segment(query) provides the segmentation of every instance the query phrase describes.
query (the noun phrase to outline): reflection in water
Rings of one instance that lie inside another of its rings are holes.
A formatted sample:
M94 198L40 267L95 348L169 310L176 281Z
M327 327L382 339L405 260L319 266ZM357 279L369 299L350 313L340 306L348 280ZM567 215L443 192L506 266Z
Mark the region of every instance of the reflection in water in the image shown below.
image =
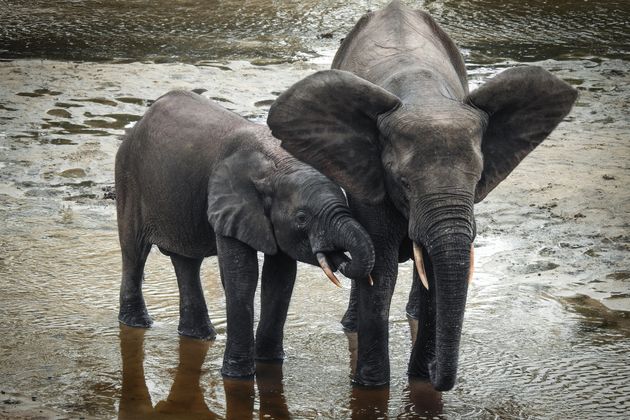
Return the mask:
M154 405L146 381L144 366L145 356L144 342L147 329L129 327L121 324L119 333L122 364L122 387L117 418L124 419L150 418L161 419L175 418L208 419L222 418L221 414L213 411L207 404L200 382L207 353L215 342L179 336L179 360L168 396ZM256 413L260 418L283 419L291 417L287 403L283 383L282 363L256 363L256 380L226 378L222 379L225 396L225 417L229 419L253 419ZM348 407L351 419L375 419L389 417L390 387L370 388L349 386ZM430 384L423 382L411 382L404 392L400 403L403 416L417 415L433 417L442 414L441 392L434 391ZM356 334L348 334L348 344L353 350L351 360L356 364ZM213 388L218 384L208 384L207 388ZM258 400L256 394L256 387L258 391Z
M118 416L121 419L153 418L160 419L174 418L207 419L222 418L208 407L204 397L204 390L200 383L202 367L209 349L215 342L179 336L179 362L175 372L175 376L167 398L153 405L146 383L144 367L144 340L147 329L129 327L121 324L119 333L122 364L122 386ZM223 384L226 400L226 418L231 419L252 419L255 411L255 381L257 384L260 403L259 413L261 418L270 418L281 419L290 417L283 388L282 364L266 363L256 363L256 380L223 378Z
M212 341L196 340L185 337L180 337L179 346L179 363L176 369L176 374L167 399L159 402L154 407L145 381L144 364L144 337L147 330L120 325L120 346L123 370L122 377L122 388L119 409L119 419L156 418L216 418L215 414L211 412L205 402L200 384L201 368L209 348L213 343Z
M387 418L388 412L388 404L390 396L390 390L389 386L377 388L366 388L356 386L352 388L350 400L350 406L352 414L352 419L378 419Z
M430 383L421 381L410 381L409 385L405 390L403 398L404 413L415 414L428 418L432 418L442 414L443 408L443 402L441 392L435 390Z
M404 390L400 405L403 409L401 416L408 417L418 415L424 417L431 418L442 414L443 404L441 392L435 390L430 383L417 380L410 380L409 384ZM389 412L390 390L389 386L378 388L370 388L355 386L351 390L350 405L353 419L378 419L387 418ZM345 332L348 342L351 377L355 374L357 359L358 339L357 332ZM413 338L414 333L411 319L408 319L412 330L410 334ZM416 333L417 331L417 320L416 322Z
M268 417L276 419L289 418L289 411L284 393L283 382L282 364L278 363L264 363L258 362L256 365L256 378L260 399L260 417L264 418Z
M231 419L253 419L255 396L254 380L246 379L233 379L224 377L223 384L226 397L226 418Z

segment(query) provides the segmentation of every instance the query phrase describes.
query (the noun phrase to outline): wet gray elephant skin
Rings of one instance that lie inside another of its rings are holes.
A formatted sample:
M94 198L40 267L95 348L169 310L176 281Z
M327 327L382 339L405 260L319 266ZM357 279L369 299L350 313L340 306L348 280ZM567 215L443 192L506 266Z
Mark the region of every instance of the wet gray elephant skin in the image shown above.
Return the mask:
M222 371L223 375L236 377L251 376L254 371L254 360L283 359L283 328L296 274L296 260L322 266L333 282L335 269L352 278L365 280L373 268L374 250L367 232L352 218L341 189L318 171L292 157L271 134L266 126L253 123L192 92L173 91L159 98L125 137L116 156L115 176L119 235L122 253L122 276L119 320L128 326L149 327L151 322L142 294L143 270L151 245L157 245L162 252L170 257L176 273L180 297L179 334L211 340L216 334L209 318L200 280L200 265L205 257L218 255L221 278L226 295L227 321L227 340ZM253 301L259 274L257 251L264 252L261 294L261 313L255 341L253 331Z
M358 354L354 382L371 387L389 382L388 327L389 307L397 276L397 263L414 257L416 265L407 311L410 317L418 320L419 332L414 344L408 370L410 377L429 380L437 390L451 390L456 380L460 340L469 279L472 269L472 245L476 234L473 205L486 197L568 114L577 96L575 89L539 67L520 67L507 70L469 94L464 63L455 44L427 13L410 9L396 0L383 9L364 16L344 40L333 61L333 70L322 71L301 80L280 96L270 110L268 124L287 150L335 180L347 191L352 212L372 236L376 252L373 288L366 287L366 282L356 282L342 323L348 331L358 331Z

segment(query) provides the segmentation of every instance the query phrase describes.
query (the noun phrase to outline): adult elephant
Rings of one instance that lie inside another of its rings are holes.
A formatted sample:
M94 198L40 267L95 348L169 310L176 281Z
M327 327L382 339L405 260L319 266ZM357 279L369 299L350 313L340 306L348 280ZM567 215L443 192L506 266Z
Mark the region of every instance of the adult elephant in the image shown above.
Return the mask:
M429 380L437 390L451 390L456 380L460 339L469 279L473 264L472 256L475 231L473 204L479 202L509 174L529 152L544 140L570 110L577 94L573 88L539 67L519 67L506 70L473 92L469 94L464 63L455 44L427 13L413 10L395 0L382 10L365 15L344 40L333 61L333 70L322 71L301 80L281 95L271 108L267 121L273 133L292 154L317 168L339 183L347 191L353 213L371 235L377 253L373 275L376 286L370 289L364 282L356 283L343 324L349 330L358 332L358 357L354 380L358 384L374 386L389 382L388 327L389 306L397 275L397 262L407 260L413 253L416 265L408 312L419 320L420 330L414 344L408 371L410 376ZM418 287L420 279L427 288Z
M157 245L162 252L170 256L176 272L180 296L179 334L211 340L216 334L209 318L200 280L200 265L205 257L218 255L221 278L226 293L227 339L222 371L225 376L242 377L254 374L254 359L283 359L283 328L296 274L296 260L321 266L332 281L338 283L331 269L337 269L351 278L368 278L374 263L374 250L369 235L351 215L341 188L315 169L291 156L270 133L266 126L253 123L194 93L174 90L159 98L126 136L116 156L116 182L118 227L123 261L119 321L130 326L148 327L151 323L142 294L143 270L151 245ZM253 335L254 299L258 278L257 250L265 254L262 272L261 313L255 340Z

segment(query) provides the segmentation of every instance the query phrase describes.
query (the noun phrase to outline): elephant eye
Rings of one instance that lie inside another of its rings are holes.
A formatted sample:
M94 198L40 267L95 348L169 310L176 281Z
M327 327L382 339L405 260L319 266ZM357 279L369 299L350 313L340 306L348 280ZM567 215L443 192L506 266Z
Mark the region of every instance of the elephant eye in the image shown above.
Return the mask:
M298 210L295 215L295 220L298 226L299 227L303 227L308 223L309 219L309 217L307 213L303 210Z
M400 182L402 186L405 190L409 190L410 189L410 185L408 181L405 177L401 177L400 180Z

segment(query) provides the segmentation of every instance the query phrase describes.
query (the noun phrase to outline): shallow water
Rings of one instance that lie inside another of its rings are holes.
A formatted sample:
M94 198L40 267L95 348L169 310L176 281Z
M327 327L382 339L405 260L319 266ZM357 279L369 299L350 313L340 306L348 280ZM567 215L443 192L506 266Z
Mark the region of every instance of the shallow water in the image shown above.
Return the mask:
M149 8L144 0L58 0L52 6L45 0L22 1L2 0L0 11L0 57L42 57L69 60L149 60L165 62L195 62L209 57L235 59L244 57L262 62L282 62L317 56L322 49L335 48L365 11L379 9L388 1L294 0L278 1L252 0L244 1L153 0ZM628 58L630 4L623 0L565 0L559 1L537 0L428 0L405 3L418 5L429 11L462 48L472 51L475 61L495 62L496 57L527 61L561 57L603 56L613 58Z
M155 251L148 257L144 295L155 324L149 331L120 327L116 321L120 265L114 202L108 198L113 181L113 160L124 126L137 120L154 98L173 88L207 90L203 94L255 121L264 121L268 107L279 92L311 72L328 67L340 39L367 8L376 8L384 2L234 2L153 2L149 9L140 1L22 2L0 0L0 49L0 209L0 337L0 390L5 393L0 413L20 406L33 415L46 406L49 416L237 418L375 418L379 417L510 418L623 418L630 414L630 315L630 234L630 179L628 63L630 13L625 2L563 2L429 1L424 3L464 50L473 88L507 66L533 60L579 88L580 98L570 117L477 210L476 272L467 307L458 383L453 391L440 395L419 384L408 384L405 374L411 343L404 308L411 275L410 263L402 265L391 313L392 384L388 389L370 390L351 387L348 342L339 325L350 291L334 289L318 269L301 265L285 333L285 365L260 365L257 381L224 381L219 373L225 341L225 306L215 258L204 261L202 275L210 316L220 335L210 344L177 337L178 299L175 277L168 258Z

